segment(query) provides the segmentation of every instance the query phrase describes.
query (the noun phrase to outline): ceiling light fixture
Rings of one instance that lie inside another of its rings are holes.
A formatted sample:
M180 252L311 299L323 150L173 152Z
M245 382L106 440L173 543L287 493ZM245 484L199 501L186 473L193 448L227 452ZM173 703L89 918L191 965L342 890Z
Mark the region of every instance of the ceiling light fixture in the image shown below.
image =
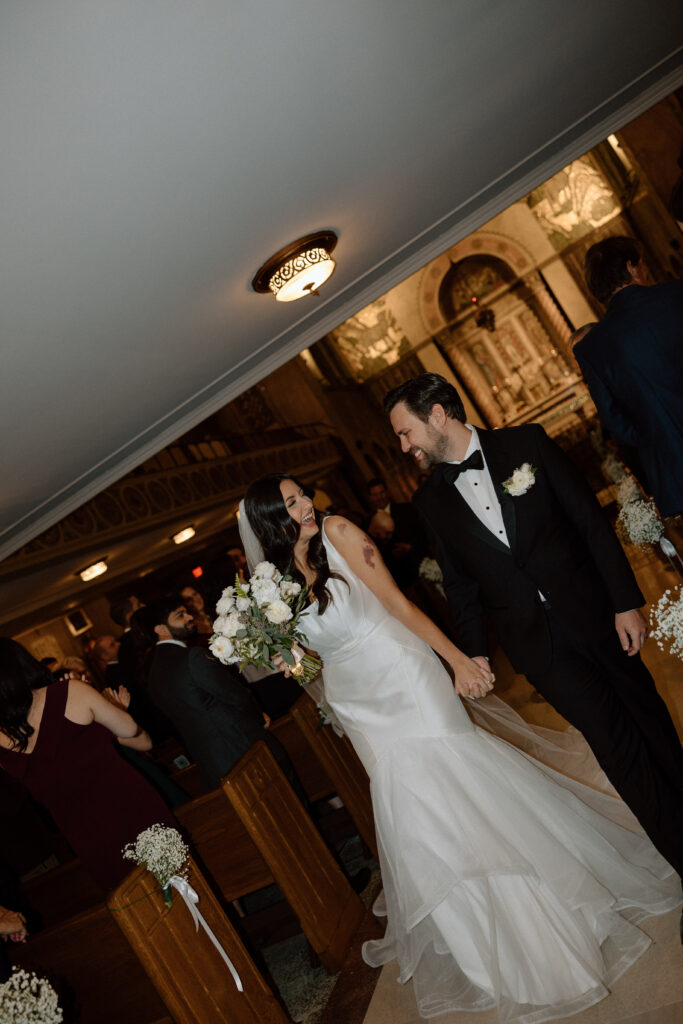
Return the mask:
M330 255L337 243L337 235L331 231L319 231L301 238L280 250L267 260L252 279L252 286L255 291L261 293L272 292L277 301L287 302L302 298L307 295L317 295L319 287L330 277L337 265Z
M103 559L90 565L77 573L83 582L88 582L104 573L108 570L107 559Z
M195 536L195 530L193 526L188 526L172 536L171 538L176 545L179 545L189 540Z

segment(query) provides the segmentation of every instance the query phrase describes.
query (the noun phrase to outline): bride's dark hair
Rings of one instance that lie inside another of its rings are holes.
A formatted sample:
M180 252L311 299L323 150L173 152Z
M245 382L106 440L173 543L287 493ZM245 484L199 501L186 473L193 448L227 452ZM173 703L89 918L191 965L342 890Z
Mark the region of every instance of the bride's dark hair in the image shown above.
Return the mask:
M29 654L20 644L9 638L0 638L0 728L13 742L13 751L24 752L35 729L28 723L28 713L31 707L33 696L33 690L52 683L54 679L48 669Z
M245 510L252 528L263 549L265 560L272 562L283 574L304 585L306 580L295 564L294 547L299 537L300 526L290 515L285 505L280 488L282 481L289 480L302 489L307 497L313 498L312 491L290 474L271 474L251 483L245 495ZM318 602L318 611L321 615L333 599L326 585L330 578L345 581L343 576L330 569L322 535L322 517L318 510L313 510L320 531L311 538L308 548L308 563L316 573L316 579L311 589Z

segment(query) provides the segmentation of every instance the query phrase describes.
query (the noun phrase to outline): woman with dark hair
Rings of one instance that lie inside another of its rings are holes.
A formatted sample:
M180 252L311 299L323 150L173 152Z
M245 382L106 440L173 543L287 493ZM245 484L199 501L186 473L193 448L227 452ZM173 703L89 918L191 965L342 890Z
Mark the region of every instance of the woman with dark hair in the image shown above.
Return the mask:
M386 906L387 929L383 939L366 943L362 955L373 967L398 959L401 982L413 979L420 1016L429 1017L452 1011L497 1008L500 1021L533 1024L581 1011L606 996L610 985L648 948L649 938L620 912L632 908L641 916L673 910L681 901L680 882L621 801L564 777L473 724L437 656L452 667L458 695L475 699L488 694L494 677L465 656L396 586L372 541L352 523L337 515L321 520L305 487L288 475L272 475L253 483L246 494L240 528L250 565L264 558L308 588L312 603L300 622L311 648L323 657L326 699L369 773Z
M0 638L0 768L23 783L38 802L46 808L90 874L106 890L126 876L130 866L122 859L122 847L135 839L139 832L157 822L175 824L173 816L156 792L136 771L119 758L111 742L112 733L121 744L143 752L151 747L150 738L124 710L113 705L95 690L78 679L53 680L49 672L20 645L11 639Z

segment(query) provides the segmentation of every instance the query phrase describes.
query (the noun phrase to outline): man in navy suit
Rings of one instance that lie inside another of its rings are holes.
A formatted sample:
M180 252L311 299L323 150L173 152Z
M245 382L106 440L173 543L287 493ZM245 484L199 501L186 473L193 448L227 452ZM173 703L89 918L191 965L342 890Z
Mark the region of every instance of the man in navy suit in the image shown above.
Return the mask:
M511 662L566 719L582 731L605 772L665 858L683 875L683 752L668 711L638 653L646 636L646 623L638 608L645 602L622 549L588 484L564 452L535 424L489 431L466 424L463 405L455 388L438 374L426 373L397 387L386 396L385 407L403 451L413 456L421 471L435 465L434 472L413 498L441 566L460 648L484 667L488 656L488 618Z
M586 278L588 286L597 299L607 305L606 316L574 347L574 353L598 410L602 424L619 444L636 448L653 496L662 515L667 516L683 512L683 280L646 288L647 276L638 247L630 237L615 236L607 238L591 247L586 254Z

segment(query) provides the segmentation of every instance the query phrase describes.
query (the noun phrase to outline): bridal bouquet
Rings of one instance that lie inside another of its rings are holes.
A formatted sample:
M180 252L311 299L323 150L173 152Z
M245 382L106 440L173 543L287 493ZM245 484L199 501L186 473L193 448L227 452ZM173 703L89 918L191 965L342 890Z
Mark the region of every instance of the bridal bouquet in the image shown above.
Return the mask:
M0 1020L5 1024L61 1024L64 1015L58 1004L57 994L46 979L38 978L34 973L15 967L9 979L0 985Z
M216 606L217 616L209 649L222 664L252 665L274 669L273 658L278 654L291 669L291 674L303 685L317 676L321 668L320 660L308 654L301 656L293 649L295 640L304 645L308 642L301 628L300 620L306 609L308 588L282 575L271 562L263 561L256 566L248 584L241 583L236 576L235 585L226 588Z
M174 828L160 824L155 824L141 832L134 843L129 843L123 850L123 857L147 868L154 876L161 886L167 905L172 905L170 880L172 876L188 877L186 865L189 851L179 832Z

